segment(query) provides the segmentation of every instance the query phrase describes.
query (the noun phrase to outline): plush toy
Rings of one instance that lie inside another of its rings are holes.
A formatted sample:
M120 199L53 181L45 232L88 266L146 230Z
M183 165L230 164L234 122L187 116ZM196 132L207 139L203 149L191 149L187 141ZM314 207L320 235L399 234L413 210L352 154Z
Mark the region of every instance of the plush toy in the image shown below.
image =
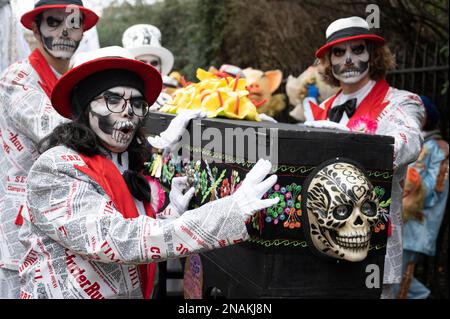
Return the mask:
M284 95L282 94L272 95L280 86L282 79L282 72L279 70L273 70L265 72L256 69L246 68L241 72L244 74L246 81L250 99L257 108L258 113L264 113L272 117L276 116L278 114L285 108Z
M307 97L312 97L316 99L318 103L321 103L328 98L336 93L337 89L330 86L323 81L320 74L320 65L316 64L311 66L296 78L291 75L287 78L286 91L289 99L289 103L295 107L290 113L291 117L298 121L303 122L306 120L304 113L303 100Z

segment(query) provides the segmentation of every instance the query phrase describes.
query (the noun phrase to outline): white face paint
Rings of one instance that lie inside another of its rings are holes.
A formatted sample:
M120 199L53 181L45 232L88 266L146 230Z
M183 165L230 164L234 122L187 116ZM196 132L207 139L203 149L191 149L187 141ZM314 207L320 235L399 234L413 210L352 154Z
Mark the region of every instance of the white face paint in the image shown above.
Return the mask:
M133 88L123 87L114 87L102 93L90 103L89 122L91 128L103 142L105 147L113 152L118 153L125 152L132 140L140 124L141 118L135 115L128 99L140 101L144 99L141 93L137 90ZM120 113L114 113L109 110L116 111ZM107 99L109 102L107 107Z
M136 60L143 62L150 65L154 67L161 73L161 59L157 56L149 54L145 55L141 55L136 57Z
M370 57L365 40L357 40L355 41L350 41L335 45L331 49L331 62L333 75L340 81L346 84L353 84L357 83L369 75L369 61Z
M71 12L68 12L64 9L49 9L51 10L44 11L40 27L41 38L45 49L49 54L58 59L69 59L72 57L79 45L83 36L83 28L82 15L77 15Z

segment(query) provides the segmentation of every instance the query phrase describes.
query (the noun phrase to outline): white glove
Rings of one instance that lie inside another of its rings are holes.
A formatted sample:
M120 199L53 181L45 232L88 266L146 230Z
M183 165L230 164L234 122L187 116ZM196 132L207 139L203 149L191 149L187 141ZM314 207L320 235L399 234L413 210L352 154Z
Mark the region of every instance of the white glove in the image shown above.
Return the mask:
M148 137L148 142L154 147L158 149L174 149L176 145L179 141L184 133L186 128L191 120L197 118L202 118L206 117L206 113L200 110L184 110L174 118L169 125L165 131L160 134L160 136Z
M187 211L190 202L195 192L195 188L191 187L187 192L183 193L189 186L188 181L188 176L182 177L176 177L172 179L171 188L169 195L170 203L171 208L177 212L180 216Z
M260 119L263 121L275 123L278 123L275 119L271 117L264 113L260 113L262 114L259 114Z
M350 131L348 127L342 124L326 120L320 120L318 121L307 121L303 123L305 126L315 128L319 128L335 130Z
M277 175L273 175L265 180L264 179L271 171L271 165L270 161L260 159L253 168L246 176L241 185L233 195L234 201L238 206L245 219L247 219L252 216L255 212L265 208L267 208L278 203L280 198L262 200L263 195L271 189L277 180Z

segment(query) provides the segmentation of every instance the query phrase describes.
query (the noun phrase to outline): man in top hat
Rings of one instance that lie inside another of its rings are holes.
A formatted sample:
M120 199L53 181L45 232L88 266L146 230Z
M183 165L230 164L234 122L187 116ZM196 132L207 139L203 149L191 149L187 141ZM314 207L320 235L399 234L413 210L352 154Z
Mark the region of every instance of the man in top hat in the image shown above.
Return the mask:
M356 126L366 128L365 132L391 136L395 138L394 152L394 173L392 191L392 202L390 208L390 223L384 272L382 298L392 297L392 285L401 282L402 260L402 184L406 176L407 165L415 160L418 156L421 148L422 140L420 127L424 114L424 109L420 98L415 94L390 87L385 78L386 73L396 65L393 56L385 43L385 39L372 33L367 22L359 17L352 17L337 20L330 24L326 32L326 44L317 50L316 54L324 68L323 76L327 83L340 88L338 93L329 98L319 106L311 102L307 114L308 126L328 128L350 129L354 130Z
M0 77L0 136L2 147L0 147L0 298L18 298L20 288L18 272L18 262L25 252L18 238L18 233L22 220L22 215L27 209L25 191L26 177L30 168L39 155L37 146L40 140L51 132L59 124L66 120L54 110L50 101L50 95L57 79L69 69L69 61L77 48L83 36L83 32L93 27L98 22L98 15L84 7L81 0L38 0L33 10L24 14L21 18L21 24L32 31L37 41L37 47L28 58L11 65Z
M161 45L161 32L157 27L149 24L139 24L129 27L124 33L122 39L123 47L131 52L135 59L155 67L162 75L164 88L173 85L173 80L168 75L174 64L174 57L172 53ZM169 101L171 97L164 89L158 99L152 107L151 110L157 110Z

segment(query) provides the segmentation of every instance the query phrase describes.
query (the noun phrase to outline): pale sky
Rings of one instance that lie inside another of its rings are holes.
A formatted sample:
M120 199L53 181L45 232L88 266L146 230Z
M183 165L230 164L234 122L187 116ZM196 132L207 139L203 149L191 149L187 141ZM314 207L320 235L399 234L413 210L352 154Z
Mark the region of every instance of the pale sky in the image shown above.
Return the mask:
M35 0L10 0L16 8L16 14L20 17L24 13L30 10L34 7L34 3L38 1ZM114 0L83 0L83 4L88 8L94 10L97 14L101 15L101 11L103 7L109 6ZM118 0L118 2L124 2L135 3L135 0ZM159 0L146 0L144 1L150 4L155 2Z

